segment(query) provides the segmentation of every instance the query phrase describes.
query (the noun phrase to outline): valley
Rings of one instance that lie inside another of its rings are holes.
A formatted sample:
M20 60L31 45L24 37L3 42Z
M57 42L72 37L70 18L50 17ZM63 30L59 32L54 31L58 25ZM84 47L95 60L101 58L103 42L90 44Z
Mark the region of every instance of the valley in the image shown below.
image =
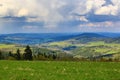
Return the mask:
M110 37L110 35L116 35L115 33L113 34L112 33L110 34L109 32L108 36L104 33L83 33L77 34L79 33L69 34L59 34L52 33L48 34L11 34L1 35L1 37L0 42L1 40L0 49L2 51L7 51L7 52L11 51L12 53L16 53L16 50L19 49L21 50L21 53L24 53L24 50L26 45L30 45L35 55L36 53L36 51L34 50L39 49L41 52L44 49L46 52L48 49L48 52L51 51L59 52L60 53L58 54L63 53L70 55L69 54L73 56L73 58L87 58L99 56L109 54L111 55L112 53L112 58L116 58L119 59L120 53L120 44L119 35L118 35L114 37Z

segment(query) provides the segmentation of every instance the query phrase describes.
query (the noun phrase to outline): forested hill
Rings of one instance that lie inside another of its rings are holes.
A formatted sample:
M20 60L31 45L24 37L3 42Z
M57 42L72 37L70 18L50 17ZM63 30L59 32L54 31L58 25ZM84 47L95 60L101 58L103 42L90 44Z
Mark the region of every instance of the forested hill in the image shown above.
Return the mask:
M54 42L67 40L74 39L81 42L82 43L84 43L96 41L100 41L103 40L101 41L120 43L120 34L118 33L70 33L72 34L66 33L20 33L18 34L4 34L0 35L0 43L8 43L12 44L10 43L17 44L34 44L32 45L37 44L39 44L51 42Z
M4 34L0 35L0 43L4 43L11 44L11 43L16 44L30 44L28 45L32 44L32 45L36 44L49 43L47 42L61 41L73 38L74 37L78 34L75 33L71 34L67 33L21 33L17 34Z

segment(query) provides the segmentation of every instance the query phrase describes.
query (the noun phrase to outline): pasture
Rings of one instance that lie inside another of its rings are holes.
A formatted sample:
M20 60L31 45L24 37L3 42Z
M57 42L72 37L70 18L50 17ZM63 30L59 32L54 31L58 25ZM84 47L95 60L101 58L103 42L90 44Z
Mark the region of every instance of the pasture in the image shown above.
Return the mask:
M75 62L53 61L0 61L0 80L120 80L120 63L118 62Z

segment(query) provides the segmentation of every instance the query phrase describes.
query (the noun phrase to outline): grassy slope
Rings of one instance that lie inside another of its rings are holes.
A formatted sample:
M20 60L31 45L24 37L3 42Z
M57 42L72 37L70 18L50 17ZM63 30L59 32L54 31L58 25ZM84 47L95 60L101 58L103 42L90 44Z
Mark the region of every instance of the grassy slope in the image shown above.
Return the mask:
M50 46L48 47L52 50L56 49L57 50L63 50L61 49L67 47L72 46L76 46L79 48L75 49L71 50L71 51L74 55L75 56L77 57L82 56L86 56L84 57L88 56L91 56L92 54L96 55L101 54L109 54L120 53L120 45L119 44L111 43L105 43L101 41L97 42L93 42L85 44L77 43L73 43L70 41L64 41L60 42L56 42L50 43L46 46ZM24 52L25 47L21 47L13 44L5 45L7 44L0 44L0 50L3 50L8 52L11 51L14 53L16 53L16 50L19 48L21 51L21 53L25 53Z
M0 44L0 50L10 52L8 51L13 51L11 52L16 53L16 50L19 49L20 49L23 54L24 50L25 47L21 47L14 44Z
M63 41L61 42L54 42L47 45L51 46L55 46L56 48L56 45L59 49L59 47L64 48L70 46L74 46L81 47L82 46L84 48L90 48L95 50L95 52L99 53L103 54L101 53L106 54L110 54L119 53L120 51L120 44L114 43L106 43L102 41L95 42L91 42L86 44L77 43L73 44L69 41ZM79 52L79 47L76 51L78 50ZM102 46L104 47L101 47Z
M96 53L97 52L104 53L108 54L107 53L111 54L118 53L120 52L120 44L111 43L97 42L93 42L87 45L90 46L96 46L98 48L95 48ZM102 45L102 46L106 46L104 47L100 47L102 48L98 47Z
M120 63L113 62L109 63L105 62L48 62L50 61L42 62L43 61L37 62L17 61L0 61L0 80L120 80Z

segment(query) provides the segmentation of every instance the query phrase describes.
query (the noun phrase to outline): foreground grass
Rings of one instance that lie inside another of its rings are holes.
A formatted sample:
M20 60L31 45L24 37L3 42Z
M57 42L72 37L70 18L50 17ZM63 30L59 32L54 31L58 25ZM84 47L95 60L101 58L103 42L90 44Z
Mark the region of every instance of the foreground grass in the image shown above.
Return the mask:
M59 62L43 61L37 62L31 61L33 62L25 61L0 61L0 80L120 80L120 63L114 62Z

